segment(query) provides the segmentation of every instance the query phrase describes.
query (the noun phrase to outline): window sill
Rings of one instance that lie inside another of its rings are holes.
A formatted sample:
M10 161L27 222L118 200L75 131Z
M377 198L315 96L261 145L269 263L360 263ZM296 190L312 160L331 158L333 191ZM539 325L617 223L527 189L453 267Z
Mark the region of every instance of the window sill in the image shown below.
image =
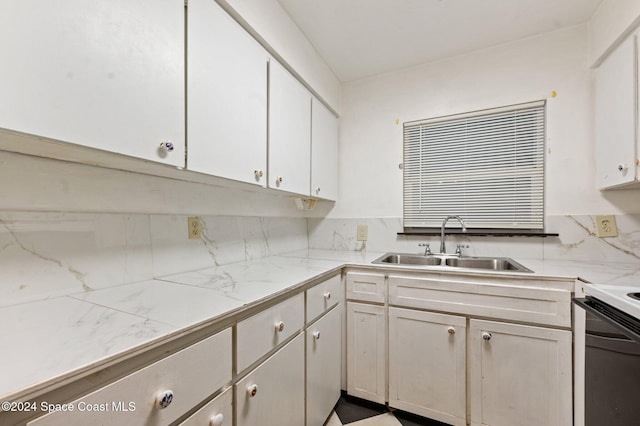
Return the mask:
M535 237L539 237L543 238L550 237L558 237L559 233L551 233L539 231L517 230L499 230L477 229L468 229L465 233L460 229L452 228L454 229L446 228L444 232L448 235L452 235L481 236L516 237L516 236ZM397 235L412 236L441 236L441 229L429 228L427 229L407 229L403 232L398 232Z

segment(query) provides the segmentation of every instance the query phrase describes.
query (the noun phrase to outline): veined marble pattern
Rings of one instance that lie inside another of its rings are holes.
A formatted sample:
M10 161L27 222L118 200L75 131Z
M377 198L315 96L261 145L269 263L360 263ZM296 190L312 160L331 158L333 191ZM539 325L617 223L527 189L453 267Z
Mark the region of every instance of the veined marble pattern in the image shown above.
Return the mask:
M41 213L33 212L0 213L0 264L9 266L0 269L0 307L80 292L106 288L126 283L149 280L157 276L254 259L308 247L306 220L301 218L274 218L215 216L202 216L203 234L201 240L189 240L187 233L187 216L178 215Z
M180 327L186 327L215 317L241 307L244 303L240 300L225 296L219 292L203 288L156 280L143 281L90 292L77 293L69 296L87 302L89 302L173 326Z
M162 277L162 280L210 289L214 290L220 294L247 303L255 302L272 295L277 294L294 286L305 282L329 270L339 268L345 262L305 258L276 256L247 262L226 265Z
M306 220L297 218L216 217L210 216L200 217L203 227L202 240L186 240L187 216L170 215L166 216L151 216L151 235L153 247L154 275L161 276L169 274L255 259L308 247Z
M5 348L0 353L0 400L6 400L5 396L38 383L51 380L69 372L92 364L174 331L175 327L93 304L66 297L61 297L47 300L0 308L0 324L6 325L0 329L0 340Z
M0 261L4 266L0 273L0 286L3 296L0 300L0 306L109 286L113 284L148 279L151 275L151 240L149 234L149 217L144 215L29 213L1 213L0 218Z
M615 262L640 262L640 215L622 215L616 217L619 237L609 238L598 238L595 233L594 216L547 216L547 231L560 233L560 237L491 237L455 235L446 235L447 252L453 253L457 244L462 244L469 247L463 248L463 253L472 256L502 256L520 259L556 259ZM396 235L403 230L401 218L351 219L308 219L309 241L309 249L322 249L360 251L371 250L379 252L395 251L399 252L418 253L422 251L418 244L424 242L429 243L433 252L439 251L440 236L408 236ZM356 241L357 224L368 224L368 241L363 242Z
M615 217L618 231L618 237L598 238L596 234L595 218L591 216L553 216L548 218L547 227L550 232L557 232L561 235L557 238L545 240L544 253L544 259L557 259L616 262L640 262L640 215L623 215Z

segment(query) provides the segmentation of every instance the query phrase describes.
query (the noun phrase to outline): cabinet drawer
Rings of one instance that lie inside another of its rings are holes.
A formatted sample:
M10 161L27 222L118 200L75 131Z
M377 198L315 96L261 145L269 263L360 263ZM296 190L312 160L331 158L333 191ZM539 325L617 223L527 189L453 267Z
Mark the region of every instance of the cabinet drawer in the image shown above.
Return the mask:
M264 355L301 329L304 323L304 296L302 292L253 316L238 323L237 328L237 371L241 372Z
M294 426L304 425L305 418L304 373L304 336L301 334L286 345L252 371L235 385L236 407L236 426L261 426L265 425Z
M195 413L179 425L184 426L207 426L215 424L222 426L231 426L233 423L233 412L232 403L233 395L232 388L228 388L228 389L208 403L202 408ZM217 424L213 422L217 420Z
M317 317L342 300L343 296L341 281L341 276L339 275L330 279L311 288L306 291L306 320L309 322Z
M232 374L232 331L228 329L180 351L73 402L74 412L54 412L34 420L29 425L116 425L130 424L163 425L169 424L231 380ZM175 398L166 408L161 409L156 406L156 397L161 391L171 390Z
M539 287L522 287L483 283L481 284L471 281L455 280L448 280L440 278L419 278L396 276L389 276L389 301L392 305L480 316L542 324L567 327L571 327L571 291L545 288Z
M348 300L358 300L363 301L385 303L385 276L381 274L360 273L356 272L348 272L346 280L346 292Z

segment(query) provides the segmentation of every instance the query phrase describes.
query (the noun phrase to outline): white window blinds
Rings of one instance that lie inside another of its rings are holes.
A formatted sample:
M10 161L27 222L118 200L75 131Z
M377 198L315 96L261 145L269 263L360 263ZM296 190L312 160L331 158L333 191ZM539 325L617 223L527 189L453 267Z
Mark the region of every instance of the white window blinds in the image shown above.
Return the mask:
M537 102L404 124L404 228L440 227L444 218L449 215L461 215L469 229L499 229L542 230L544 226L544 172L545 102Z

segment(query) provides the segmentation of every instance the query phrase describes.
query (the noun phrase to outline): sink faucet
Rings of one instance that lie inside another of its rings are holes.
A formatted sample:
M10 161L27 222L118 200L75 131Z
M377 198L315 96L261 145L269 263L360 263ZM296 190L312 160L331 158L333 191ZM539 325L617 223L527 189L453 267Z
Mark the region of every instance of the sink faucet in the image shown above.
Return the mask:
M464 222L461 217L456 215L457 216L447 216L443 221L441 229L441 236L440 253L446 253L445 244L445 226L449 219L454 219L458 220L462 227L462 231L466 233L466 228Z

